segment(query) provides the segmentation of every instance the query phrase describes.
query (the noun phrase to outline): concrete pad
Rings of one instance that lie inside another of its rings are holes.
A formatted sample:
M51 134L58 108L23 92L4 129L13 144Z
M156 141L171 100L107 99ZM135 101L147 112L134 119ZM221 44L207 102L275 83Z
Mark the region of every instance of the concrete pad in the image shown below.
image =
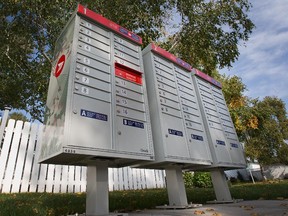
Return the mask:
M189 216L193 215L212 216L288 216L288 199L284 200L263 200L245 201L237 203L225 204L207 204L197 208L189 209L178 209L170 210L172 209L162 210L157 209L151 210L146 210L134 212L126 213L112 213L108 215L113 216ZM85 214L77 214L77 216L85 216ZM70 216L75 216L74 214Z
M139 212L135 212L129 213L129 216L184 216L192 215L215 216L288 216L288 200L257 200L255 201L245 201L237 203L225 204L214 204L203 205L202 207L190 209L172 210L147 210Z

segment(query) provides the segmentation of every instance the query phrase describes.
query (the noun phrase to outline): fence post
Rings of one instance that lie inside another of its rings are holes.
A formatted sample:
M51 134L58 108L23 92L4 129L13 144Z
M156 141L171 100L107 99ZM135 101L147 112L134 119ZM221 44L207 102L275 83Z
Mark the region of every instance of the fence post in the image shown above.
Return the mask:
M6 127L6 123L8 119L9 112L11 109L11 107L7 106L3 108L5 109L4 114L1 120L0 133L0 148L1 146L2 141L5 128Z

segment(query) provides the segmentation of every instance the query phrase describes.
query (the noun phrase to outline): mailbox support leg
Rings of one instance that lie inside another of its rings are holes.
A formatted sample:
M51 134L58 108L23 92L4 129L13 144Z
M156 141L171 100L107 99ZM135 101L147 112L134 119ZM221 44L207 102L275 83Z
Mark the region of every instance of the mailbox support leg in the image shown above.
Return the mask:
M229 188L227 182L224 171L219 169L217 170L215 170L211 171L211 173L212 181L216 197L218 203L219 202L233 202Z
M108 215L109 215L109 199L108 194L109 196L108 181L108 164L105 162L101 163L99 163L92 165L88 165L87 168L87 178L86 211L86 216Z
M182 169L179 167L175 167L171 168L166 168L165 170L166 174L167 186L169 201L169 205L172 206L186 206L188 205L185 187L182 173Z

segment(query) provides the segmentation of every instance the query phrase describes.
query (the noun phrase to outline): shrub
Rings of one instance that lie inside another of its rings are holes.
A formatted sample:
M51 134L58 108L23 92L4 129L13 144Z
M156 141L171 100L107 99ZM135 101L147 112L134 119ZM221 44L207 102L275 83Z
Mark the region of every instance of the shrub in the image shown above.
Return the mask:
M191 172L185 172L183 173L183 177L184 183L186 188L192 188L193 186L193 173Z
M212 187L212 183L211 174L208 172L195 172L193 176L193 186L201 188L210 188Z

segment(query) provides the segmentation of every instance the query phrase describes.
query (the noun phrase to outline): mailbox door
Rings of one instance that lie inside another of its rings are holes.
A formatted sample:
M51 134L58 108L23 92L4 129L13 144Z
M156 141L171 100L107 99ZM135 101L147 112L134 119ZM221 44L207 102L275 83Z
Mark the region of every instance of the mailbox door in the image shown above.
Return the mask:
M188 73L179 67L174 65L174 69L176 76L176 80L178 91L180 98L180 102L182 110L183 121L185 125L189 151L191 160L200 163L206 162L211 165L212 160L209 148L209 145L204 127L204 125L198 101L192 80L191 74Z
M227 106L222 91L218 88L214 86L211 86L212 91L214 100L216 103L222 126L227 142L228 147L229 145L229 151L231 158L233 164L238 165L245 165L246 163L245 164L244 152L242 146L239 142L235 128L233 123Z
M230 155L230 148L229 144L226 139L221 122L221 120L218 112L217 105L214 99L211 84L204 80L196 76L193 76L193 79L195 79L195 86L197 86L198 95L202 105L203 111L203 115L207 124L207 128L210 134L211 140L210 146L212 153L214 156L214 163L221 165L226 165L232 163Z
M174 71L173 64L166 60L152 53L153 66L154 70L154 76L156 76L156 90L158 94L158 98L161 126L162 124L162 131L163 143L166 154L166 157L182 158L189 159L189 152L187 146L187 142L185 128L183 122L183 120L176 83L175 73Z
M139 65L140 60L138 56L132 56L127 53L130 48L133 53L134 47L126 42L126 47L122 42L122 47L126 48L126 52L121 49L121 51L116 50L115 55L116 55L123 59L123 64L119 63L115 63L115 100L116 104L115 133L116 149L119 151L133 152L138 153L145 153L150 154L151 150L148 145L149 141L149 132L147 115L147 111L145 105L144 89L143 84L145 80L143 80L143 74L139 71L137 71L133 68L129 67L127 61ZM120 46L116 42L115 45Z

